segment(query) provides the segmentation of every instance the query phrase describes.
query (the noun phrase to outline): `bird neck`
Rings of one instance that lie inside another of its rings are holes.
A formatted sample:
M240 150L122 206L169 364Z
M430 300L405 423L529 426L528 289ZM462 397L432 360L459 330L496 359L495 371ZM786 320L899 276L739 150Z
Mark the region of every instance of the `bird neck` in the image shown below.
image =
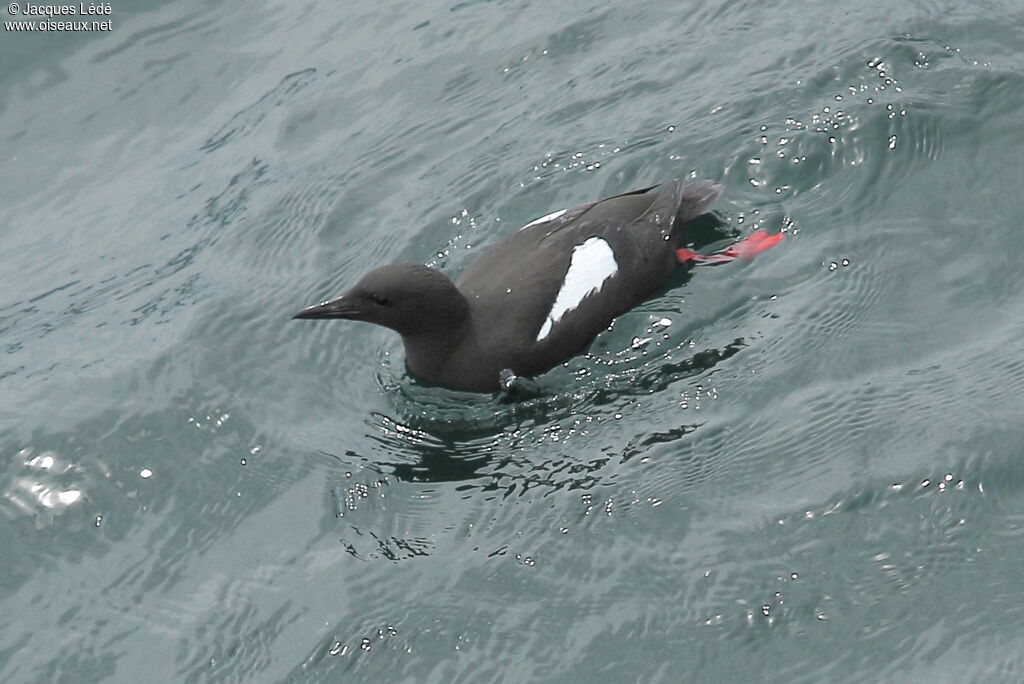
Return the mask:
M443 314L432 316L430 326L419 325L415 331L406 331L401 333L406 355L406 363L413 374L428 380L447 365L452 356L468 336L471 325L469 305L464 296L456 290L457 298L449 298L450 305L446 307Z

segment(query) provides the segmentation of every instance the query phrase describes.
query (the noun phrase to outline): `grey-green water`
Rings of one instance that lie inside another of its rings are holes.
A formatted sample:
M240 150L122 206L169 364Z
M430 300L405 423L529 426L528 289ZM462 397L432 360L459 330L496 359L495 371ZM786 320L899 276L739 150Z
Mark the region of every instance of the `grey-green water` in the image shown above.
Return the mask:
M112 3L111 32L0 34L0 682L572 682L1018 682L1024 680L1024 341L1024 234L1019 224L1024 148L1024 9L1019 2L557 2L201 3ZM549 210L692 172L726 184L720 215L738 232L788 230L789 238L754 261L706 269L619 319L590 352L543 378L544 396L515 403L421 387L403 373L400 346L389 331L347 322L305 324L288 320L295 309L341 291L372 265L397 260L428 262L454 274L482 247Z

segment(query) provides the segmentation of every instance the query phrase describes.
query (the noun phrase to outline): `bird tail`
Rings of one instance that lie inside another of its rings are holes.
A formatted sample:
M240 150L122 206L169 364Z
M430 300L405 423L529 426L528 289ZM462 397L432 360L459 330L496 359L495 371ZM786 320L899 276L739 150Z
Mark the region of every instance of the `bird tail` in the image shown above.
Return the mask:
M663 185L654 201L641 218L662 226L663 230L676 233L688 222L705 213L722 192L722 186L714 182L705 180L693 182L686 182L677 179Z
M707 180L695 181L697 182L683 183L676 181L679 185L678 192L679 202L676 214L676 222L681 224L688 222L701 215L706 213L715 200L721 195L723 189L720 184Z

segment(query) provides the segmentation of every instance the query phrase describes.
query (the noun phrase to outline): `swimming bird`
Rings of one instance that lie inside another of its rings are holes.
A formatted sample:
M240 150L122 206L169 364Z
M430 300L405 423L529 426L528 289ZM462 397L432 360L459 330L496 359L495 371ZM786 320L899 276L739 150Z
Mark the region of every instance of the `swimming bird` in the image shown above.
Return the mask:
M453 281L439 271L424 265L405 263L386 265L368 272L345 294L297 312L295 319L351 319L385 326L399 332L404 343L407 371L420 380L457 390L488 392L501 388L503 376L537 376L582 351L612 320L661 288L676 268L702 261L713 263L748 257L777 243L783 236L759 231L719 254L703 255L677 247L689 221L706 212L721 192L721 186L709 181L687 182L676 180L550 213L531 222L506 239L487 248Z

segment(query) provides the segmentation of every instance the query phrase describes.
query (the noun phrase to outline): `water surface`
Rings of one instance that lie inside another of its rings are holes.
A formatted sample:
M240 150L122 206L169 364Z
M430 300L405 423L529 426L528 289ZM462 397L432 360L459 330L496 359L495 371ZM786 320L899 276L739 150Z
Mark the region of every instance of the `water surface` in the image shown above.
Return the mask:
M0 53L0 569L0 681L103 681L714 682L1021 681L1023 666L1024 393L1022 233L1019 228L1024 90L1024 14L1018 2L868 2L823 8L796 2L656 2L625 6L580 2L114 3L110 33L3 33ZM419 261L456 274L480 249L548 211L686 174L724 183L719 217L736 233L786 230L788 239L753 262L707 268L622 317L582 356L544 376L542 396L517 402L422 387L403 373L400 344L389 331L355 323L292 323L294 310L343 290L373 264Z

